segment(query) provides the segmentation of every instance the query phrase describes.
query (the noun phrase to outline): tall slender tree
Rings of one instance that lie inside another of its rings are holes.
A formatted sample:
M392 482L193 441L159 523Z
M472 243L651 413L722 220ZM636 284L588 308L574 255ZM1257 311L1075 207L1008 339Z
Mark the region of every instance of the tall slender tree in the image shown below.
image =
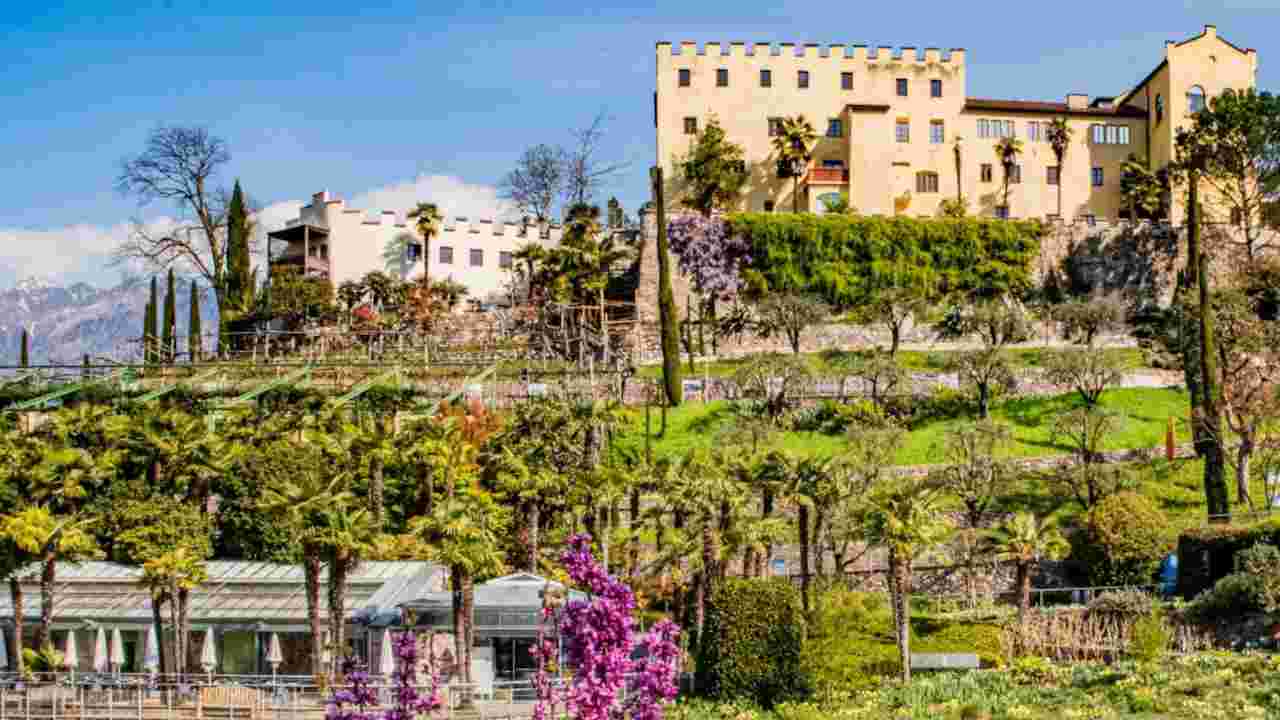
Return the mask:
M150 363L156 361L156 346L158 342L158 335L157 330L159 321L158 314L160 309L159 305L157 280L154 274L151 279L149 301L144 322L144 357L146 362Z
M230 309L237 314L247 312L253 305L254 284L251 263L250 238L252 231L250 216L240 182L236 180L230 202L227 209L226 230L227 241L226 300Z
M1072 131L1065 118L1055 118L1049 125L1046 136L1056 159L1057 175L1057 213L1061 218L1063 213L1062 200L1062 188L1064 180L1063 171L1064 160L1068 152L1072 136Z
M423 242L423 251L424 277L429 278L430 255L432 238L439 234L443 216L435 203L418 203L416 207L408 213L408 217L415 220L415 227Z
M1017 160L1022 151L1022 142L1015 137L1005 137L996 143L994 150L1001 164L1003 171L1003 207L1007 216L1011 215L1009 203L1009 192L1014 170L1017 166Z
M188 348L189 360L193 363L199 362L202 354L202 338L200 302L200 297L196 281L192 278L189 297Z
M21 334L21 339L19 365L24 368L29 367L30 365L29 346L29 331L24 327Z
M663 171L662 167L655 167L650 170L656 209L656 247L659 279L658 304L663 360L663 378L668 404L673 407L682 402L682 388L680 358L680 344L675 304L672 287L671 266L666 218Z
M171 267L168 272L163 321L161 332L161 354L162 362L169 364L173 363L176 353L176 292L174 272Z

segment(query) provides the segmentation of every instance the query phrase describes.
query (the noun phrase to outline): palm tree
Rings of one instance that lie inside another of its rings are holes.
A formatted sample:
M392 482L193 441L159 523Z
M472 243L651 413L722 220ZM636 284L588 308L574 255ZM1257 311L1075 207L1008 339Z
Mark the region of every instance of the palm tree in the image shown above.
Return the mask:
M415 219L415 226L419 234L423 239L423 247L424 277L429 277L430 240L439 233L443 217L435 203L418 203L416 207L408 213L407 217Z
M351 280L346 280L339 285L336 292L339 301L345 309L348 316L348 322L350 322L350 316L356 306L363 300L366 293L366 289L361 283Z
M1049 125L1046 136L1056 159L1058 178L1057 201L1058 216L1062 218L1062 188L1064 181L1063 170L1064 160L1068 152L1072 136L1072 131L1065 118L1055 118Z
M910 656L910 599L913 563L919 553L942 542L949 530L942 514L938 490L925 479L905 479L893 478L875 488L870 495L863 520L863 529L868 543L888 548L889 585L903 680L909 681L911 677Z
M339 666L346 654L346 604L348 577L357 566L362 556L374 549L378 530L370 511L359 506L354 498L349 497L345 501L334 502L325 511L327 523L323 537L328 559L328 593L330 640L332 648L331 658L334 664L329 670L338 673Z
M528 242L517 249L512 256L513 260L524 264L525 268L523 272L527 287L527 301L531 301L533 297L534 283L538 268L546 258L547 252L545 248L536 242Z
M772 143L779 160L779 170L785 170L793 179L793 211L799 214L799 183L805 172L808 163L811 158L810 153L817 136L813 126L802 114L789 118L782 118L779 132L773 139Z
M84 530L92 521L80 515L56 515L46 505L28 507L0 520L0 535L25 556L38 559L42 563L41 586L41 618L35 644L39 650L52 643L51 629L55 599L57 562L79 562L99 555L94 537ZM11 578L11 593L17 577Z
M1006 215L1009 215L1009 187L1013 170L1022 151L1022 141L1014 137L1005 137L996 143L994 149L1003 169L1004 176L1003 187L1003 205Z
M262 449L258 471L267 475L268 484L259 503L259 508L288 527L299 549L303 566L311 640L313 675L322 674L323 630L320 609L320 579L326 547L326 532L330 524L329 507L353 501L350 492L343 489L346 481L346 473L333 473L331 465L317 447L278 441Z
M1017 570L1017 582L1019 593L1019 622L1023 623L1030 607L1030 597L1032 570L1041 560L1059 560L1069 552L1070 547L1057 528L1056 521L1052 516L1039 522L1033 513L1019 512L998 528L989 532L989 541L1001 558L1015 563Z
M380 271L371 271L362 278L361 283L366 290L371 302L380 310L391 300L393 283L391 277Z

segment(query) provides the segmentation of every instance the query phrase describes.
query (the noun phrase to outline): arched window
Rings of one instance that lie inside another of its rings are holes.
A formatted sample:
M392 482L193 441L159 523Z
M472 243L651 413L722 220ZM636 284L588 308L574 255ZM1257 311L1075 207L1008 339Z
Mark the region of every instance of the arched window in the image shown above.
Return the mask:
M1156 123L1158 124L1162 122L1164 113L1164 101L1162 95L1158 94L1155 100L1155 109Z
M916 189L917 193L937 193L939 190L939 177L937 173L928 171L923 171L916 174Z
M1205 94L1204 90L1201 86L1195 85L1187 92L1188 112L1194 114L1206 108L1205 99Z

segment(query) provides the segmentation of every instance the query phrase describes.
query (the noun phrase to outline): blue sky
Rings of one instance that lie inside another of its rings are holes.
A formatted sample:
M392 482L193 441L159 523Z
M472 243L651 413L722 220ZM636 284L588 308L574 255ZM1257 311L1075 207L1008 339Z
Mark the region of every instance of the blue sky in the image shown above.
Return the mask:
M969 95L1056 100L1070 90L1112 96L1138 80L1160 60L1164 40L1193 36L1208 22L1237 45L1259 48L1261 89L1280 89L1280 75L1267 61L1280 47L1280 15L1275 0L1077 2L1064 12L1047 2L872 2L718 0L574 3L559 0L353 3L277 0L161 1L53 0L3 3L0 9L0 67L6 68L0 94L0 288L30 274L103 281L113 278L100 259L126 230L129 218L161 219L171 208L139 208L112 189L119 159L140 149L147 132L158 124L205 124L229 143L233 156L228 175L240 177L255 200L281 218L320 188L369 203L406 204L412 199L440 201L450 214L481 214L497 205L492 188L526 146L560 142L599 111L608 112L607 157L632 162L631 171L600 199L616 194L630 210L647 199L647 168L655 161L651 105L655 40L775 41L959 47L969 49Z

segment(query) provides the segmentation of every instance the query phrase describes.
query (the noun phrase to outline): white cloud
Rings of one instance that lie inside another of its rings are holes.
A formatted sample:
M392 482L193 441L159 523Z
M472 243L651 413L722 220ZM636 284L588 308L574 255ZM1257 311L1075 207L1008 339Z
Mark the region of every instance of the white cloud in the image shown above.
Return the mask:
M59 284L83 281L101 285L115 284L121 271L109 265L113 250L128 239L133 226L128 220L109 226L79 225L45 229L0 228L0 289L12 287L20 280L31 277L49 278ZM374 213L391 209L401 217L419 202L435 202L447 217L500 218L510 215L508 205L501 200L495 187L467 183L451 176L423 175L411 180L391 184L357 193L346 201L348 206ZM258 226L262 232L282 228L288 220L297 216L304 200L288 200L270 204L259 211ZM161 231L175 224L171 218L159 216L145 220L150 230Z

